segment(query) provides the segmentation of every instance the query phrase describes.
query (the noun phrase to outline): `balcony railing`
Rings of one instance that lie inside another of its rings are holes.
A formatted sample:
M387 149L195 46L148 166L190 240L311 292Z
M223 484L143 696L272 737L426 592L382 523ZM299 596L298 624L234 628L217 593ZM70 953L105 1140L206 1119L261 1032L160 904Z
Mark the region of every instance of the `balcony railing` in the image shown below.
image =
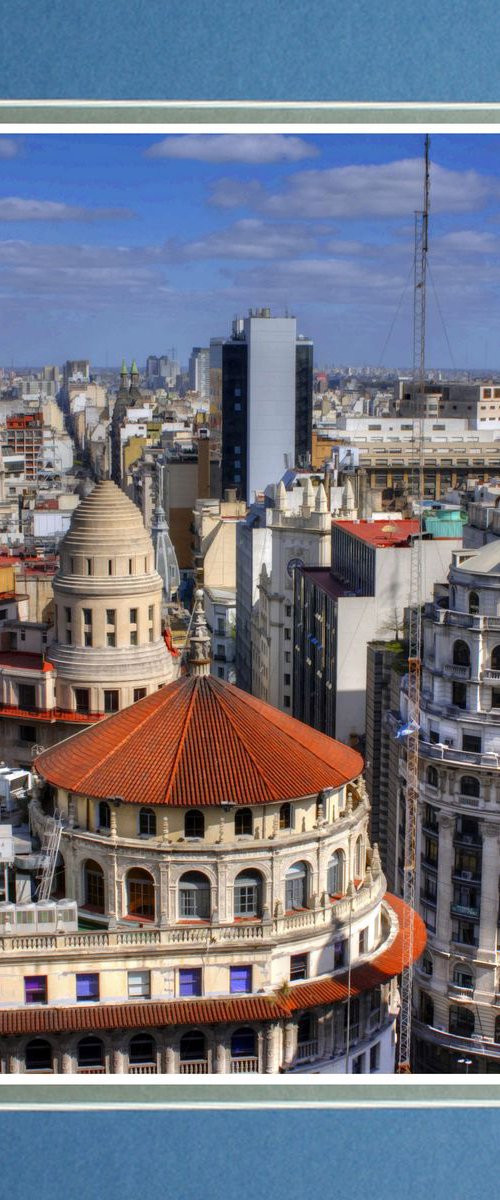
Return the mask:
M491 682L495 683L500 682L500 670L495 670L491 668L486 668L482 671L482 675L481 677L483 682Z
M420 744L421 756L452 763L463 763L472 766L482 767L495 771L500 765L500 755L494 752L476 752L459 750L440 743L431 743L421 739Z
M451 911L452 915L474 919L478 919L480 915L480 906L470 906L452 903L451 906Z
M456 983L450 982L448 986L448 994L451 999L466 1001L472 1002L474 988L464 987Z
M231 1058L230 1069L230 1073L258 1073L258 1060L256 1056L251 1057Z
M198 1075L203 1074L208 1074L208 1060L190 1060L188 1061L181 1061L179 1065L179 1070L180 1074Z
M308 1041L298 1044L295 1059L296 1062L303 1062L311 1059L317 1057L318 1053L318 1042L316 1038Z
M457 680L469 680L471 676L471 669L470 665L462 665L446 663L442 668L444 676Z
M128 1074L143 1075L158 1074L158 1069L156 1064L151 1063L147 1064L128 1065Z

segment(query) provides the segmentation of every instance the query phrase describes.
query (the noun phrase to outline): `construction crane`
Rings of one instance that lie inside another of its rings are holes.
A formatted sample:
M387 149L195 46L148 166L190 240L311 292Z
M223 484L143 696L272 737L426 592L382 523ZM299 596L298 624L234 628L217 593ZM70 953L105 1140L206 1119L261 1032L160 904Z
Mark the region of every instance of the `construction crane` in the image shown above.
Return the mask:
M403 731L407 750L405 805L404 894L405 907L403 921L400 1032L398 1054L398 1073L408 1073L411 1069L411 1042L414 933L413 911L415 906L416 842L419 783L419 745L421 662L422 554L424 475L425 350L426 320L426 286L430 192L430 137L426 134L425 143L424 191L423 211L415 212L413 346L413 459L411 487L414 514L418 515L419 529L412 541L410 568L408 686L408 704L407 721Z

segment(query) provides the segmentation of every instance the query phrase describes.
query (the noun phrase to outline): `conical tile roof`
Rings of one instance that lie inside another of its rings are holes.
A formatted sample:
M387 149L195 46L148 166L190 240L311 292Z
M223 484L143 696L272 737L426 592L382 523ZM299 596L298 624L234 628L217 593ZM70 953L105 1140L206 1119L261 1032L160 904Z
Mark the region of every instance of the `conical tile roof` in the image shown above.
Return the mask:
M215 806L229 802L246 805L280 802L318 793L323 788L338 788L361 773L364 762L358 753L229 684L209 676L185 676L121 712L44 752L36 761L37 772L49 782L74 792L98 798L120 797L128 803L180 806Z

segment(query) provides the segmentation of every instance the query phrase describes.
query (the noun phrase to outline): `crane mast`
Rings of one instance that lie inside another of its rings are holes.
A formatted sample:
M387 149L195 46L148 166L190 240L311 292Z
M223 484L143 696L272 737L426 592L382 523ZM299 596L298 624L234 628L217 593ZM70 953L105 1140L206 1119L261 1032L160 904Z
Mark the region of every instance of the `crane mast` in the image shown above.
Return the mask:
M404 887L405 914L403 922L400 1033L398 1057L398 1072L410 1072L414 933L413 911L415 906L416 844L419 785L419 748L421 657L422 557L424 478L425 350L426 320L426 286L430 189L430 137L426 134L425 145L424 195L423 211L415 212L413 346L413 460L411 476L412 508L418 517L419 529L411 544L409 613L408 708L405 739L407 752L405 806Z

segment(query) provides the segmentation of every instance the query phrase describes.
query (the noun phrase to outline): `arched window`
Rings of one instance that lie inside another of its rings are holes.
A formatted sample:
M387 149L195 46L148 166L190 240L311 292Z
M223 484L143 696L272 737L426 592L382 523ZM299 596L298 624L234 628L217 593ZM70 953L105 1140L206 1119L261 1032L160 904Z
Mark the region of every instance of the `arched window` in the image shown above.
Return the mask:
M209 879L200 872L192 871L184 874L179 881L179 915L181 919L200 920L210 919L210 896L211 892Z
M472 972L468 965L460 964L461 963L455 965L453 972L453 983L462 988L472 990L474 986L474 977Z
M427 769L426 779L428 784L432 787L437 788L438 786L438 774L437 769L433 766L429 766Z
M253 829L253 815L250 808L244 808L237 811L235 815L235 832L236 836L248 835L252 835Z
M496 645L492 650L491 659L491 666L493 670L500 670L500 645Z
M151 1035L144 1033L140 1033L131 1038L129 1045L129 1061L130 1065L149 1064L156 1062L156 1043Z
M290 803L287 802L280 806L279 819L279 826L280 830L287 830L292 828L292 811Z
M231 1058L247 1058L256 1056L256 1038L255 1031L249 1027L241 1027L233 1032L231 1039Z
M126 879L127 909L127 915L149 920L154 920L155 912L155 905L154 882L152 876L142 868L134 868L128 872Z
M469 594L469 614L473 615L477 615L479 612L479 594L475 591L471 591Z
M94 1035L90 1035L80 1040L77 1047L77 1061L78 1067L83 1069L93 1067L103 1067L105 1062L104 1055L104 1045L100 1038Z
M470 666L470 649L466 642L462 640L456 640L453 645L453 665Z
M240 873L236 878L234 885L234 917L256 917L262 915L262 877L258 871L250 869Z
M89 909L96 912L104 913L105 909L104 873L102 867L96 862L92 860L86 860L84 867L84 906Z
M460 793L464 796L479 798L480 794L480 785L479 780L471 776L461 776L460 787Z
M108 830L110 829L110 809L109 804L105 801L100 801L98 808L98 819L99 829Z
M205 1035L200 1030L191 1030L182 1036L180 1042L180 1062L199 1061L206 1061L207 1056Z
M285 905L286 911L305 908L307 907L308 893L308 870L306 862L297 862L290 867L286 873L285 880Z
M355 877L359 879L364 878L365 864L365 855L363 839L361 834L356 841L355 850L355 865L354 869Z
M475 1022L474 1013L460 1005L451 1005L449 1012L449 1032L465 1037L471 1037L474 1032Z
M139 815L139 834L142 836L156 836L156 814L151 808L141 808Z
M53 1071L53 1052L50 1043L44 1039L39 1038L35 1038L26 1045L25 1062L26 1071L43 1071L48 1070Z
M185 816L184 829L185 838L203 838L205 822L203 813L199 811L188 811Z
M310 1013L303 1013L298 1020L297 1033L297 1038L298 1046L302 1046L306 1043L310 1042L314 1037L313 1020Z
M327 871L327 891L330 896L344 893L345 887L345 853L341 850L336 850L328 864Z

